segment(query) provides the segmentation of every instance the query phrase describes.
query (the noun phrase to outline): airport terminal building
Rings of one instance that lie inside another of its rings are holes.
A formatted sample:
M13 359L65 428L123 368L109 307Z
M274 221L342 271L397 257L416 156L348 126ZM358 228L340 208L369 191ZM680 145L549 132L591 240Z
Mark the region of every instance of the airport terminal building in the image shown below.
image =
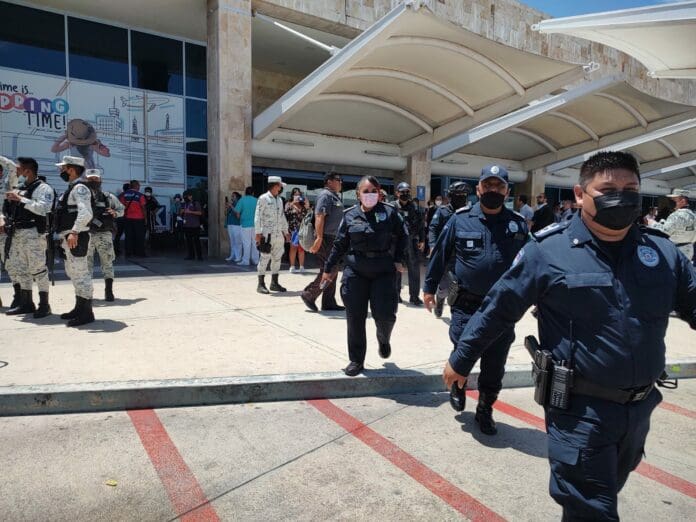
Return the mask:
M252 184L260 193L268 175L281 175L289 184L311 192L321 187L324 172L340 171L349 190L361 175L374 174L388 187L405 179L422 200L443 192L452 180L475 179L483 165L497 161L509 168L516 193L534 194L545 190L551 200L567 199L584 156L611 146L635 153L645 174L644 192L656 197L696 182L696 81L651 73L643 63L605 44L562 34L546 34L534 25L549 17L514 0L118 0L46 0L0 1L0 154L10 157L34 156L56 187L62 186L53 165L63 154L83 155L87 165L103 169L105 186L113 191L132 178L154 187L155 195L170 196L189 188L208 188L211 256L227 251L222 212L225 196Z

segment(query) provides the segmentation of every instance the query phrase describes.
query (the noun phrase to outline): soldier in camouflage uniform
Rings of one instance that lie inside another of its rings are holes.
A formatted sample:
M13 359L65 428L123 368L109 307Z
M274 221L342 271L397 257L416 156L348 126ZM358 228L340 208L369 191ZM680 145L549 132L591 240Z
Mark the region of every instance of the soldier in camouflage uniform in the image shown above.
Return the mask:
M14 296L10 308L18 306L21 294L21 288L19 284L15 282L6 266L5 251L5 244L7 236L5 230L6 220L3 211L6 193L17 188L18 186L15 163L3 156L0 156L0 261L7 271L14 288ZM0 298L0 306L2 306L2 301Z
M73 284L76 296L75 309L61 315L61 319L69 319L67 326L72 327L93 322L92 299L93 291L92 276L87 257L90 239L90 223L93 217L93 195L82 176L84 172L84 159L79 157L64 156L61 163L55 164L61 168L61 178L68 183L68 188L58 199L56 207L56 229L59 234L66 260L65 264L66 272Z
M657 222L653 220L648 220L648 225L669 234L670 239L689 260L693 262L694 250L694 244L696 241L696 213L689 209L689 198L690 194L688 190L674 189L674 193L667 196L675 201L676 205L676 210L666 219Z
M279 284L278 278L285 242L289 241L288 225L284 211L284 206L280 193L285 185L279 176L268 176L268 191L259 198L257 203L254 224L255 222L256 243L260 253L260 259L257 267L258 271L258 280L257 293L268 294L269 290L265 285L265 275L269 261L272 275L270 291L286 292L286 289ZM268 247L267 246L270 242L270 249L264 252Z
M125 208L115 195L101 190L101 171L97 169L88 169L85 173L85 178L94 195L95 206L93 210L94 216L90 228L90 241L88 255L89 271L93 274L95 251L100 257L101 268L105 281L105 300L110 302L115 300L113 292L114 271L113 264L115 257L113 242L113 232L115 228L115 219L123 216Z
M20 301L18 305L8 310L6 315L17 315L33 313L34 318L43 318L51 314L48 298L50 284L46 262L48 222L47 215L53 210L54 190L38 178L38 163L32 158L18 158L17 175L21 184L19 190L6 193L5 214L11 219L12 235L5 240L11 242L6 262L14 281L20 285ZM40 300L38 310L35 306L32 297L32 286L34 279L37 283Z

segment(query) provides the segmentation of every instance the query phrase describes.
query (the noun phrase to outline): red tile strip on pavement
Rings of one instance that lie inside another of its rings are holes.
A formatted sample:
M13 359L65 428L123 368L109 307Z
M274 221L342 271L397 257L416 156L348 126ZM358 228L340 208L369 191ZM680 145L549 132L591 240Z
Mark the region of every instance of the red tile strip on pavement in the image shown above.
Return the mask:
M669 473L659 468L641 461L641 463L635 471L645 477L653 480L662 485L692 498L696 498L696 484ZM542 431L545 431L545 422L543 418L536 416L505 402L498 400L494 406L495 409L530 425ZM478 392L474 391L467 391L467 395L474 399L478 400Z
M691 410L674 404L662 401L659 406L659 407L684 416L696 419L696 411Z
M219 518L215 510L209 502L197 480L186 464L154 410L129 410L128 414L157 473L169 497L178 518L183 522L219 522Z
M385 438L328 400L309 400L307 402L345 430L396 466L455 509L471 520L483 522L498 521L505 521L502 517L463 491Z

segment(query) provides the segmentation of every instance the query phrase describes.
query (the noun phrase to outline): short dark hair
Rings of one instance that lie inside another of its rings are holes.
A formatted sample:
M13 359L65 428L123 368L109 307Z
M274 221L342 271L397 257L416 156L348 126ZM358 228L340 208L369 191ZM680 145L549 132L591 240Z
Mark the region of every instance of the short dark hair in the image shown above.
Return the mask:
M249 186L245 188L245 195L253 195L253 187L251 186Z
M232 195L235 195L238 199L242 197L240 193L238 191L234 191L233 190Z
M130 181L129 185L131 188L135 186L140 186L140 182L139 181L134 179Z
M130 189L130 183L125 183L122 185L122 189L124 192Z
M341 175L334 171L329 171L331 172L327 172L324 176L324 182L325 184L332 180L339 180L341 179Z
M79 176L82 176L85 171L85 167L83 166L73 164L69 164L68 167L72 167L75 168L78 173Z
M376 177L372 176L363 176L359 181L356 187L356 191L359 191L361 186L366 183L369 183L376 187L378 191L382 188L379 182Z
M144 190L144 191L148 191L153 192L153 191L152 187L148 186L146 186Z
M608 170L625 169L635 173L640 183L640 173L638 164L634 156L629 153L617 151L606 151L597 153L586 160L581 167L578 183L584 188L589 184L596 174Z
M31 170L35 176L38 172L38 164L34 158L26 157L18 157L17 161L22 167Z
M519 195L518 198L523 204L527 204L528 202L528 196L523 194L524 195Z

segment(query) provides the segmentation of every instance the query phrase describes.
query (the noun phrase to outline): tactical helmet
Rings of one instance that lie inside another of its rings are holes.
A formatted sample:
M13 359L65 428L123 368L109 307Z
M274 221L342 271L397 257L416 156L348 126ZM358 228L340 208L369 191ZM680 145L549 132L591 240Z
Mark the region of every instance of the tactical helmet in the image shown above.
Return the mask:
M399 192L406 191L410 191L411 189L410 185L406 182L402 182L398 184L397 187L396 191Z
M471 191L470 186L466 182L458 181L451 184L448 189L447 194L450 199L454 195L468 195Z

